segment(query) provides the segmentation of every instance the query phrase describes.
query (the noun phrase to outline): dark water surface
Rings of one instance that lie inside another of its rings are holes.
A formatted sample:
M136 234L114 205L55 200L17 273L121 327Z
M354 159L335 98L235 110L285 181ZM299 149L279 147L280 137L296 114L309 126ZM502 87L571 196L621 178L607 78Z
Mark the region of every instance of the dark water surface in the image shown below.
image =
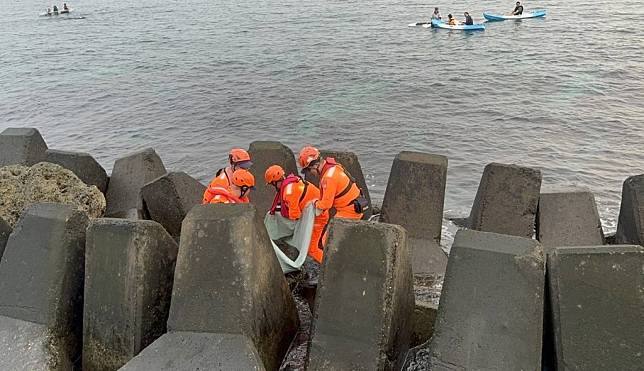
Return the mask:
M545 186L587 185L595 192L606 231L614 230L623 179L630 175L644 173L644 80L644 33L638 22L644 17L640 1L528 1L525 8L548 8L548 18L490 24L484 33L463 33L406 26L429 15L434 4L459 16L467 9L478 20L484 10L510 10L514 1L475 2L343 1L215 1L211 0L111 2L88 0L72 3L73 17L37 17L48 5L42 1L2 2L3 9L12 9L15 15L0 17L0 129L11 126L38 126L52 148L89 151L109 170L117 156L148 146L156 147L169 169L185 171L205 182L225 163L227 150L233 146L247 147L252 140L280 140L297 150L305 143L327 148L352 150L358 152L375 199L383 196L392 159L401 150L425 151L449 156L446 215L466 215L469 210L485 163L496 161L542 168Z

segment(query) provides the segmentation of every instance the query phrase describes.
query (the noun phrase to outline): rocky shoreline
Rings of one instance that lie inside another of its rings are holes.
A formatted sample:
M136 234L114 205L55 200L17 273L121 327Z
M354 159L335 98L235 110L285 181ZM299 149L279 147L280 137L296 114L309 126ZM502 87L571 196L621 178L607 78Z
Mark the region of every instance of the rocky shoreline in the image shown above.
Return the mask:
M440 244L448 160L444 156L402 151L394 160L382 207L374 221L333 221L322 267L309 261L302 272L283 276L261 219L273 196L271 188L260 186L252 195L252 205L199 205L205 187L186 173L167 170L153 148L134 152L117 160L110 175L88 154L50 149L36 128L10 128L0 134L0 345L6 350L0 357L0 369L87 370L195 370L199 369L318 370L565 369L641 369L644 345L644 298L643 293L644 239L644 174L625 180L617 232L607 245L592 193L584 188L543 190L540 170L506 164L490 163L484 170L466 228L458 232L448 259ZM297 171L292 150L278 142L257 141L248 147L254 163L251 170L259 180L268 166L276 163L291 171ZM365 184L357 155L349 152L324 151L344 165L360 184Z

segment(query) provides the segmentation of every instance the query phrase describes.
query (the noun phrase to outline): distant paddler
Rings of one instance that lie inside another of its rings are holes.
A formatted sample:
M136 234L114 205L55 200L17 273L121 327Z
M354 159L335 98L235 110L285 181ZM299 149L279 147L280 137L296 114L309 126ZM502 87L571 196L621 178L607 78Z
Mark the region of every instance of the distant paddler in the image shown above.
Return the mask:
M435 20L441 20L441 15L438 7L435 7L431 17L431 20L437 19Z
M523 7L519 1L517 1L514 9L511 13L510 15L521 15L523 12Z

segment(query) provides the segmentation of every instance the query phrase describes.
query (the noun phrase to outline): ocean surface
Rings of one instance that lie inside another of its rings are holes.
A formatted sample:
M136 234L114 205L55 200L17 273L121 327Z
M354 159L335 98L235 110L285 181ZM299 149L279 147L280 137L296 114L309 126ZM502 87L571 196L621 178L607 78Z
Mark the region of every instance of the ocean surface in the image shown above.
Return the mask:
M614 231L624 178L644 171L644 31L640 26L644 11L640 1L525 1L525 9L547 8L548 18L488 24L485 32L469 33L406 26L412 22L427 20L434 6L461 19L465 10L481 21L483 11L510 12L515 1L465 1L453 2L312 0L236 1L193 0L179 1L146 0L118 2L90 0L69 3L74 10L70 16L38 17L51 4L34 0L16 1L0 0L4 13L0 20L0 127L31 126L39 128L51 148L91 152L109 171L117 157L145 147L155 147L169 170L184 171L206 183L215 170L225 165L227 151L234 146L247 147L253 140L280 140L296 151L306 144L358 153L374 199L382 199L393 157L403 149L447 155L449 162L445 215L467 216L485 164L492 162L513 163L542 169L545 186L584 186L595 192L605 231Z

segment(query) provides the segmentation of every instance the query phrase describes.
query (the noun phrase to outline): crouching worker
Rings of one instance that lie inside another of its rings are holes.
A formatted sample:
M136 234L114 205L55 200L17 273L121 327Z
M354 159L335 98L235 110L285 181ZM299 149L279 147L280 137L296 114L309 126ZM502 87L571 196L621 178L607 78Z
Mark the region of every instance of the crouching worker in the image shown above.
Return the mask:
M215 176L204 193L202 204L208 204L214 196L213 189L220 188L228 189L230 187L233 174L237 169L249 169L252 164L249 153L242 149L234 148L229 153L229 166L218 170ZM240 198L244 203L248 203L249 199L247 195L245 195Z
M253 175L248 170L242 169L238 169L232 174L230 186L226 187L219 185L209 187L212 196L208 202L212 204L217 203L248 203L249 199L248 197L251 190L255 188L255 180Z
M278 165L273 165L266 170L265 175L265 179L266 183L274 186L277 192L269 214L274 215L277 213L290 220L294 221L299 220L302 216L303 210L311 203L317 201L320 197L320 193L317 187L296 175L290 174L286 177L283 168ZM315 216L308 253L318 263L322 262L323 254L322 245L323 247L322 235L329 218L327 211Z
M338 218L355 219L361 219L365 211L370 207L360 188L348 172L332 158L328 157L324 159L321 158L319 150L313 147L304 147L299 154L299 162L304 172L310 172L320 178L320 191L321 195L320 200L316 201L315 205L319 212L326 212L335 208L335 213L334 217Z

